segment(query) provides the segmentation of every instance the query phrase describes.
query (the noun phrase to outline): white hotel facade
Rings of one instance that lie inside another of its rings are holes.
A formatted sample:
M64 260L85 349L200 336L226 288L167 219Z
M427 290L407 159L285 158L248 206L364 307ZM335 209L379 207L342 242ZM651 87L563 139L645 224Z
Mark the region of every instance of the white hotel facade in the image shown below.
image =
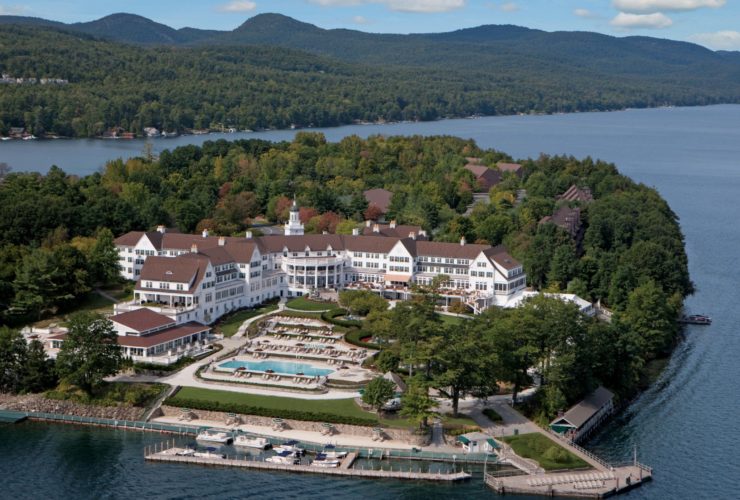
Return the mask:
M448 275L442 295L448 302L463 301L479 312L492 305L505 306L520 302L527 281L522 266L501 247L465 243L447 243L427 241L421 228L391 225L369 225L364 234L342 235L325 234L305 235L294 203L283 235L255 237L248 231L244 237L213 237L206 230L200 235L188 235L169 231L160 226L156 231L127 233L116 240L122 276L136 282L134 301L115 305L118 314L146 307L172 319L178 324L195 322L208 325L230 311L256 305L271 298L301 296L317 289L368 289L390 298L409 298L412 283L427 285L438 275Z

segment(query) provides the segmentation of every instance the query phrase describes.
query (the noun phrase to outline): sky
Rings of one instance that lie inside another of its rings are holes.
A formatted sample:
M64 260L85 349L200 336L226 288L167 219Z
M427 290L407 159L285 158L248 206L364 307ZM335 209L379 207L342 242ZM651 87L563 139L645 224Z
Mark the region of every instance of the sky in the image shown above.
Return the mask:
M9 2L0 0L0 14L35 16L69 23L90 21L119 11L138 14L175 28L192 27L207 29L232 30L258 13L276 12L325 28L346 28L379 33L402 33L441 32L487 24L512 24L551 31L593 31L617 36L642 35L695 42L713 49L740 50L740 0L426 0L128 0L124 2L96 0L17 0Z

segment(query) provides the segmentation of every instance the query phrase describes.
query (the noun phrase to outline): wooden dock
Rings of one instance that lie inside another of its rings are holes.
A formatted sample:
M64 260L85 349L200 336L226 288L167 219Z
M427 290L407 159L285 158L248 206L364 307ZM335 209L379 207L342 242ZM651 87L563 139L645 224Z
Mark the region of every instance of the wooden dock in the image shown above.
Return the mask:
M149 449L145 452L145 459L154 462L160 462L190 464L204 466L231 467L249 469L301 473L321 474L325 475L364 478L393 479L452 482L467 480L472 476L467 472L444 473L433 473L415 472L360 469L354 469L350 468L357 457L356 453L349 454L343 461L339 468L333 468L317 467L309 465L284 465L246 459L214 458L207 458L177 455L176 453L186 449L176 448L168 448L160 451Z
M344 458L340 466L340 469L346 469L344 470L350 469L354 462L357 458L358 454L355 452L351 452Z
M587 471L535 474L531 475L523 474L497 477L493 474L485 474L485 483L499 494L511 494L534 495L556 497L605 498L622 493L642 485L652 479L652 471L649 467L636 463L628 466L615 467L606 472L593 470Z

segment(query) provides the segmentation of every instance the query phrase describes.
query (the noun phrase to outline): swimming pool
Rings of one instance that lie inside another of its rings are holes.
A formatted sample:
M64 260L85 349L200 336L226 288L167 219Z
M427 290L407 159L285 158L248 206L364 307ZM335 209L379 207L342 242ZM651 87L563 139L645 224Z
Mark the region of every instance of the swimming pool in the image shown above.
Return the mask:
M219 365L219 368L226 369L235 370L241 367L247 370L254 371L260 371L264 372L271 369L275 374L294 375L300 373L307 376L325 376L334 372L334 370L322 368L318 368L312 365L304 363L299 363L275 361L242 361L232 360Z

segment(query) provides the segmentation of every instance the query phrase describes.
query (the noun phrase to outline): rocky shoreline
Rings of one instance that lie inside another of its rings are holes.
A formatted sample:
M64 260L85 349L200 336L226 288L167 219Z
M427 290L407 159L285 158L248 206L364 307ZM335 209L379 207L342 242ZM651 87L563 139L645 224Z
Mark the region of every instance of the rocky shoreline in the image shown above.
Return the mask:
M64 400L49 399L40 394L18 395L0 394L0 409L23 412L48 413L96 418L136 421L142 418L145 408L132 406L106 406L90 405Z

